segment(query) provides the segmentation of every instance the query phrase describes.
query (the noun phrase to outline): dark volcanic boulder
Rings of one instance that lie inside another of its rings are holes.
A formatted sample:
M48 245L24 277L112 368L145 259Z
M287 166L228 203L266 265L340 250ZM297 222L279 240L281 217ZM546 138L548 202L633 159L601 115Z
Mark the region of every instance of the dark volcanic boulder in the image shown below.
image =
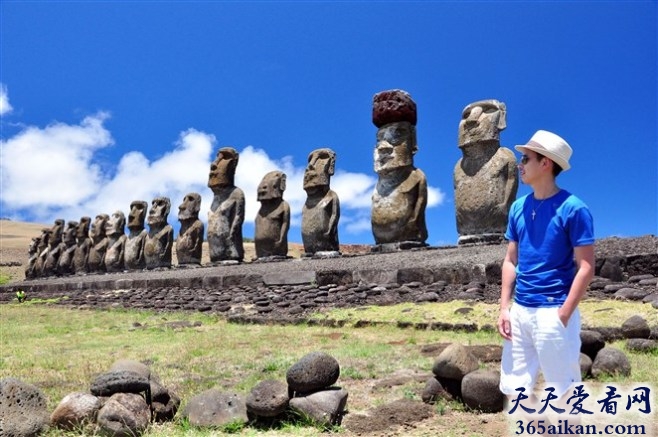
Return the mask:
M210 389L195 396L189 400L182 412L182 417L187 418L192 426L213 427L220 427L227 424L237 422L248 423L248 419L247 410L244 398L236 393L228 393L222 392L216 389Z
M592 360L594 360L598 352L605 347L605 343L604 336L599 332L591 330L582 330L580 334L581 344L581 352L588 356Z
M597 355L592 365L592 375L596 378L605 375L614 375L629 376L631 372L631 366L629 360L623 352L617 349L609 347L604 347Z
M49 414L47 410L47 402L45 397L41 390L30 384L11 377L0 379L0 436L25 437L38 435L47 429L49 421Z
M109 398L101 408L98 413L97 422L103 433L116 437L131 437L138 436L144 433L150 422L150 409L143 397L137 394L131 393L116 393Z
M276 380L265 380L257 384L250 392L246 400L247 411L255 416L268 417L274 417L284 412L288 406L289 398L288 391L288 387L284 382Z
M478 369L465 375L461 384L462 399L467 406L472 409L488 413L495 413L503 410L505 395L499 390L500 376L500 372L495 370Z
M126 370L119 370L117 371L111 371L100 375L95 378L91 385L91 393L97 396L110 396L116 393L135 393L150 392L150 384L148 378L135 372Z
M292 391L300 393L307 393L326 388L335 383L338 379L340 372L340 368L339 364L335 358L323 352L311 352L303 357L287 371L286 379L289 387Z

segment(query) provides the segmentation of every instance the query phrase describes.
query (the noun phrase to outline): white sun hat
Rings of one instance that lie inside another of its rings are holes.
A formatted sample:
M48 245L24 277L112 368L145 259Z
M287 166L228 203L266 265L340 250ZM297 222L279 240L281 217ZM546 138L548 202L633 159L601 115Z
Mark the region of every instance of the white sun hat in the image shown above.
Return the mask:
M569 160L572 154L572 149L568 143L561 137L553 133L543 130L538 130L525 145L516 145L515 149L523 154L527 150L531 150L544 156L552 160L565 171L570 168Z

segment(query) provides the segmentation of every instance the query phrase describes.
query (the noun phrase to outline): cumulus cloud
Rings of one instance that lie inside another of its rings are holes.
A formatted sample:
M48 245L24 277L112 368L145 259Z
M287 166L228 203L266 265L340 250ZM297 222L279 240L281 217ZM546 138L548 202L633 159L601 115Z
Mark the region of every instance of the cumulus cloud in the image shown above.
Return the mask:
M114 167L102 166L96 152L114 145L114 140L104 124L110 115L104 111L84 118L78 125L55 123L42 128L31 125L0 144L2 187L0 198L6 216L17 219L47 223L51 223L54 219L77 220L81 217L122 210L126 215L132 200L150 201L156 196L168 196L173 207L168 222L177 226L177 208L186 193L196 192L202 195L201 219L207 223L207 214L212 201L212 193L207 184L210 165L219 147L214 136L194 129L183 131L165 154L153 161L137 150L125 153ZM295 163L292 156L277 158L270 157L264 150L248 145L240 153L235 182L244 192L246 198L245 223L252 225L260 207L257 197L257 187L265 174L278 169L287 175L287 188L283 197L291 206L291 226L300 226L301 213L306 197L303 187L303 176L306 163ZM371 195L377 180L375 175L349 172L337 169L330 186L337 193L341 203L341 232L357 234L370 230ZM444 203L445 194L438 188L428 187L428 208Z
M8 92L6 86L0 82L0 116L10 113L13 109L9 102Z

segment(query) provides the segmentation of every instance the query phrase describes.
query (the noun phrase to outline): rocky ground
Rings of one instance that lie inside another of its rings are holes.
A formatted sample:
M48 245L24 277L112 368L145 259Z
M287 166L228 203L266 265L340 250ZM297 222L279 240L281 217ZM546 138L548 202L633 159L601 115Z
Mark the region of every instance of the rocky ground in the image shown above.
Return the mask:
M505 252L505 245L446 247L393 253L369 254L370 246L344 246L342 258L321 260L292 258L288 261L264 263L245 263L235 266L210 266L197 269L180 269L107 275L90 275L75 279L84 282L116 280L138 281L161 278L188 278L230 274L236 276L283 274L287 276L303 275L307 272L357 271L376 270L380 272L418 268L439 272L453 267L470 269L474 266L501 263ZM473 290L475 284L467 281L436 281L431 284L369 283L319 286L315 284L274 286L278 295L290 295L292 300L302 295L318 304L305 307L295 300L285 305L268 302L268 310L239 314L229 312L232 305L222 305L222 295L207 289L208 294L219 296L217 301L205 302L206 310L222 312L220 308L225 308L225 315L236 317L255 317L273 320L304 316L305 312L335 305L392 304L400 300L419 299L433 292L432 301L446 301L463 298L463 293L475 293L482 302L496 303L500 292L498 283L480 283L480 290ZM509 425L502 414L476 414L469 412L449 410L443 416L435 407L406 399L396 399L373 408L367 415L353 414L346 416L344 426L349 430L345 435L382 436L430 436L461 432L466 435L509 436ZM628 260L634 255L652 255L632 268L651 270L651 275L658 276L658 268L655 256L658 252L658 237L651 235L631 238L607 238L596 241L597 268L600 272L604 260L613 260L623 271L621 282L628 280L629 275L639 275L642 271L628 271ZM0 273L12 277L12 285L36 283L49 283L54 286L48 290L57 290L59 284L65 284L71 278L54 278L46 280L24 281L22 272L27 258L27 243L22 247L6 243L11 240L3 237L0 249ZM133 303L171 298L171 307L161 310L200 310L195 305L190 306L189 289L163 286L149 289L132 288L133 299L113 300L108 302L128 306L145 307ZM364 396L378 388L416 381L420 385L427 380L428 375L402 369L399 373L386 380L353 381L350 392ZM242 292L253 308L258 308L258 300L253 300L254 290L260 294L271 292L271 287L252 288L248 286L237 285L226 291L234 297ZM615 295L601 288L592 288L588 295L603 298L611 298ZM67 305L83 307L89 306L89 300L73 301ZM0 303L14 297L6 293L0 293ZM656 284L644 286L645 291L656 291ZM50 291L43 297L54 294Z

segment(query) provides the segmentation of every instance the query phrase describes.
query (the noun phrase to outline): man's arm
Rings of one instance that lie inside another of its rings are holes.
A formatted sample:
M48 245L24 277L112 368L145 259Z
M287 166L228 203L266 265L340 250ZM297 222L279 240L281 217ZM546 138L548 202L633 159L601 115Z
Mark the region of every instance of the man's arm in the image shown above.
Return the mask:
M499 333L504 339L511 340L511 328L509 311L512 301L512 292L516 277L516 266L518 262L518 243L510 240L503 264L502 269L501 295L500 302L500 313L497 325Z
M571 316L584 296L588 286L594 274L594 245L588 245L574 248L575 259L577 268L577 272L568 294L566 300L558 311L558 315L563 325L566 327Z

